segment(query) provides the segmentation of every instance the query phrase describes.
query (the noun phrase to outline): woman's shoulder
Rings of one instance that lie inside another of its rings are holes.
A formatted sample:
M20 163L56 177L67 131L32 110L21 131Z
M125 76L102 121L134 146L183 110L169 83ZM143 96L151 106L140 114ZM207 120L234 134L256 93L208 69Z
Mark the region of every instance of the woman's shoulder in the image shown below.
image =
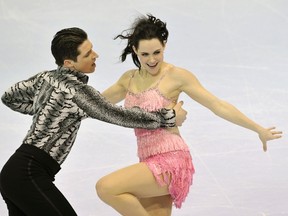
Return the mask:
M121 78L129 78L133 77L137 70L138 69L131 69L126 71L122 74Z
M176 66L172 64L168 64L166 65L168 73L171 76L186 76L190 74L192 74L192 72L184 68L177 66Z
M118 83L126 83L130 81L130 80L134 75L137 70L138 69L131 69L129 70L128 70L121 75L118 81Z

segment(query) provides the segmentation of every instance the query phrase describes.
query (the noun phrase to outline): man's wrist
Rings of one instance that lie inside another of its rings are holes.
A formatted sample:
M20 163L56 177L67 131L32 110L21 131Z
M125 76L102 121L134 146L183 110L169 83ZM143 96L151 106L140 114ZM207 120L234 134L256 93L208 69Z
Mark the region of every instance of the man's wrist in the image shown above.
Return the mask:
M159 110L161 116L161 120L160 125L162 127L168 128L166 127L175 127L176 123L176 114L174 109L170 109L162 108L163 109Z

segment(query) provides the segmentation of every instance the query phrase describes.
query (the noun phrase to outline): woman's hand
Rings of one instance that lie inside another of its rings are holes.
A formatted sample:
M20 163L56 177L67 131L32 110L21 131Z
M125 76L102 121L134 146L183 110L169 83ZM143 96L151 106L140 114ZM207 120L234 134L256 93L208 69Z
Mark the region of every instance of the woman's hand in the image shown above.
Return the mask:
M182 108L183 102L184 101L181 101L177 103L173 108L175 110L176 116L176 126L182 126L182 123L186 120L187 112L187 111Z
M278 131L274 130L276 128L274 127L269 127L271 128L264 129L259 132L259 137L263 145L263 149L266 153L267 149L267 141L276 139L281 138L282 131Z

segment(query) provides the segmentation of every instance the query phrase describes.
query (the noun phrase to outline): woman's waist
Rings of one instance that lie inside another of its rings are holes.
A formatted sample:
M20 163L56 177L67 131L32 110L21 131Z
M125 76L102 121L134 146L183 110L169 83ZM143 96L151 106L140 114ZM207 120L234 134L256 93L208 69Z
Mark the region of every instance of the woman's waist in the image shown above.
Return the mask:
M185 151L189 151L189 147L188 146L179 134L170 133L170 132L165 131L162 133L158 133L153 135L147 136L141 136L137 137L138 156L141 158L145 158L152 155L178 150Z
M174 134L180 136L180 133L178 128L176 127L172 128L164 128L152 129L154 130L149 129L135 128L134 130L136 137L140 137L153 136L158 136L169 135Z
M137 142L138 148L144 148L149 147L151 146L152 148L158 146L186 146L186 144L180 135L176 133L172 133L164 130L165 131L154 131L154 133L152 133L140 136L137 136Z

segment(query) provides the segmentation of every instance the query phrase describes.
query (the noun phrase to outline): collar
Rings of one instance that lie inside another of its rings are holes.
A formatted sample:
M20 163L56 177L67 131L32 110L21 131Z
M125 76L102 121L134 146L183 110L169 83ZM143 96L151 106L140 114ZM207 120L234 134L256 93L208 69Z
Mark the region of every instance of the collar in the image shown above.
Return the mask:
M89 79L89 77L85 74L82 72L65 67L61 66L60 66L57 68L57 72L64 74L70 74L74 75L77 79L78 80L85 84L87 84Z

